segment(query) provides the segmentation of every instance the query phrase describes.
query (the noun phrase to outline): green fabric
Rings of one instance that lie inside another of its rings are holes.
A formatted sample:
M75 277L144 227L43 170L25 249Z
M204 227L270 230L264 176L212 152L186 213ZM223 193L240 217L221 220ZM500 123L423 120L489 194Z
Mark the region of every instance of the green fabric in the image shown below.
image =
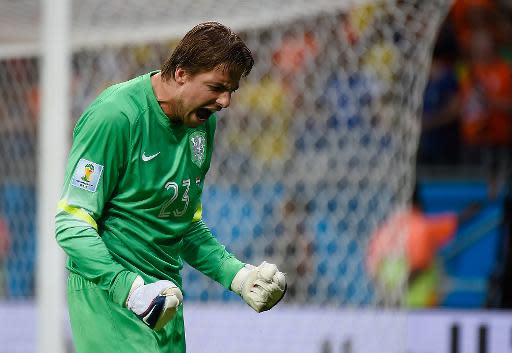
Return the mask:
M122 313L131 285L137 274L147 283L165 279L171 280L183 290L180 272L185 261L228 289L235 274L243 265L218 242L201 219L201 194L212 156L216 119L214 115L204 124L196 128L174 127L161 109L152 90L150 73L108 88L91 104L78 121L73 133L73 142L68 160L61 200L56 218L56 239L68 256L67 269L96 285L93 292L100 293L117 305L116 309L104 303L101 310L97 310L93 301L88 297L81 298L74 292L70 311L74 312L75 328L81 331L80 304L92 322L110 320L110 315ZM98 330L107 330L97 324Z
M132 80L110 87L98 97L84 113L75 127L62 196L68 207L86 211L97 222L99 238L95 233L93 227L75 213L60 209L56 218L57 240L69 256L68 268L99 285L102 289L110 290L120 272L127 270L141 275L147 283L167 278L181 287L182 281L180 274L184 258L193 265L198 264L201 271L228 288L235 269L243 266L216 241L208 228L202 224L197 228L194 215L201 206L201 198L205 177L210 165L217 117L212 116L206 123L197 128L173 127L154 96L149 73ZM81 168L84 164L96 166L91 179L99 172L99 180L94 191L72 185L77 176L85 173ZM197 253L198 238L202 241L200 264L194 257ZM196 138L202 139L202 146L195 148ZM155 156L145 162L141 156Z
M380 283L384 285L387 290L395 291L402 290L407 277L408 271L407 259L403 256L397 256L384 259L380 265L378 271L378 278Z
M435 263L428 268L424 270L409 284L406 296L406 306L410 308L424 308L433 306L437 300L440 277L440 273L439 266Z
M212 237L203 221L195 222L187 234L184 238L183 249L182 253L184 260L192 266L219 283L228 289L232 281L236 274L245 264L240 261L226 251L224 246L219 243L216 239ZM212 263L216 263L216 266L212 266Z
M98 284L99 287L109 292L109 297L116 303L120 305L124 305L132 284L136 277L136 273L129 271L124 267L113 260L107 248L98 234L93 228L81 227L75 227L64 230L58 233L58 240L60 245L72 260L68 261L68 268L71 272L82 273L85 278Z
M502 58L510 65L512 65L512 46L508 45L510 46L502 46L499 53Z
M71 273L69 277L67 294L70 319L74 344L77 353L182 353L186 352L183 313L183 307L181 306L175 318L159 331L155 331L149 328L130 311L112 302L107 292L103 290L93 283L76 274Z

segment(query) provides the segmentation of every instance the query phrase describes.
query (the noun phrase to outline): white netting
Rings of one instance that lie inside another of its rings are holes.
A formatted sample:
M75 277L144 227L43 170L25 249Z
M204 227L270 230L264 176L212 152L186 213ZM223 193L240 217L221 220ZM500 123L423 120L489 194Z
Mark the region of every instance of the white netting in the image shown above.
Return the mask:
M290 287L286 300L291 303L313 302L334 305L366 305L378 302L395 302L397 298L380 298L365 269L366 245L371 234L379 223L394 210L404 205L412 190L415 154L419 131L419 111L434 38L449 5L449 0L366 1L350 2L324 0L320 1L254 2L227 0L218 2L200 1L77 1L73 2L73 31L72 116L75 121L86 106L107 85L159 68L177 38L201 20L218 20L240 31L257 60L254 69L234 97L232 107L219 118L215 153L203 200L205 219L219 239L244 261L255 263L267 258L288 273ZM3 1L0 5L0 212L9 231L0 231L0 240L10 234L10 247L6 253L0 252L4 283L0 298L32 297L33 293L35 166L34 150L38 109L38 5L31 0ZM234 296L187 267L183 273L187 300L231 300ZM44 178L44 170L38 170L38 178Z

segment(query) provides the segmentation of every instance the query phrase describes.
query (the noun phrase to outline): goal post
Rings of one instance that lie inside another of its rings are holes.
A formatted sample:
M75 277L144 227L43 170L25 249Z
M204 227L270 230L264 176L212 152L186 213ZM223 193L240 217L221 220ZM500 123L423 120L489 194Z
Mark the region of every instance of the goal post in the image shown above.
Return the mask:
M56 243L54 234L55 230L54 218L63 180L70 138L69 134L71 123L69 110L71 98L69 91L70 83L71 55L69 34L71 21L70 16L70 8L71 4L69 0L47 0L42 2L42 29L40 65L41 71L41 99L39 123L39 135L37 161L37 188L38 192L37 205L37 245L38 245L35 280L37 311L37 352L42 353L46 352L65 353L64 325L65 303L65 274L63 253Z
M62 178L63 162L69 146L71 127L95 96L110 85L159 68L180 37L195 24L208 20L220 21L240 33L255 56L255 67L234 95L230 109L219 115L214 154L203 194L204 218L218 239L242 260L255 265L263 260L274 262L288 275L290 290L281 306L314 303L321 308L401 308L404 280L399 278L393 290L380 291L367 271L367 243L377 228L394 211L405 208L413 190L423 92L427 80L434 41L452 0L334 0L246 1L242 0L196 1L141 0L137 1L64 0L40 2L20 0L0 3L0 163L8 168L0 176L0 219L6 218L11 240L0 280L0 300L33 299L35 277L41 311L64 307L64 282L50 286L42 276L62 263L61 252L56 256L50 225ZM236 304L241 300L187 266L183 272L186 301L193 302ZM33 205L36 185L38 205L38 252L43 262L36 266L26 260L31 246L35 245L34 212L19 205ZM47 313L38 317L41 336L56 335L55 331L46 331ZM48 26L39 38L39 15ZM44 348L41 337L41 350L59 352L58 348ZM52 280L59 281L65 272L57 273ZM71 100L58 100L68 92Z

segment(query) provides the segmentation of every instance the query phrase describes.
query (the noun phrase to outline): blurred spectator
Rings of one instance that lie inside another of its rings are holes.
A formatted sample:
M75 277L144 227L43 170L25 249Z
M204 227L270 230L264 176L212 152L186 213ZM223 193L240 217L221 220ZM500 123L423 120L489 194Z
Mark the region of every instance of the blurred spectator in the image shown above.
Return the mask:
M269 168L274 162L282 166L283 161L288 159L290 155L289 127L291 122L292 114L292 104L288 93L279 80L273 79L271 75L265 75L259 82L246 84L244 88L244 95L240 95L237 105L247 111L243 118L239 119L232 127L226 127L229 132L224 133L226 134L231 146L237 146L241 149L245 148L256 161ZM266 132L259 135L257 139L247 141L240 138L240 131L244 131L247 128Z
M288 290L285 300L293 302L305 302L307 298L308 285L312 282L315 270L314 265L314 240L309 231L308 232L307 221L308 216L306 207L299 197L292 197L284 202L281 209L282 214L280 218L281 220L275 228L275 236L272 242L266 249L266 256L275 256L275 260L280 268L282 267L287 276Z
M464 56L469 55L473 35L475 31L487 30L494 24L493 19L496 12L496 6L493 0L456 0L451 10L450 16L449 20L453 23L457 39L458 44Z
M383 10L383 4L375 3L370 3L366 4L363 4L359 6L350 7L349 13L340 20L342 32L350 44L354 44L367 34L374 25L375 18L378 13Z
M293 152L293 137L292 120L302 113L304 97L299 93L304 91L308 69L312 67L314 60L318 53L318 44L312 32L302 27L296 30L291 29L284 32L269 33L265 32L262 36L263 40L271 40L275 37L282 39L272 55L272 62L261 74L260 78L255 81L248 81L244 86L244 93L233 106L240 117L236 123L229 126L223 126L221 120L219 123L225 131L223 133L231 150L226 152L231 156L239 154L241 160L249 160L256 165L256 172L264 170L272 170L283 168L285 161L289 161ZM266 132L258 135L258 139L240 139L240 133L246 130Z
M5 297L7 291L6 280L6 270L5 268L6 260L9 248L10 237L9 230L7 224L4 219L0 216L0 297Z
M418 162L423 166L437 163L445 165L453 165L460 162L485 168L488 173L495 174L508 168L511 158L512 132L512 6L509 2L501 0L456 0L437 40L429 80L425 90L421 140L418 152Z
M495 35L498 47L499 55L510 65L512 65L512 3L505 2L500 9L500 11L497 11L495 19L495 26L496 28Z
M430 73L424 96L422 120L422 129L417 161L422 164L455 164L459 159L460 141L459 137L460 123L460 113L459 86L454 66L454 61L456 56L455 41L449 26L445 25L434 50Z
M4 215L10 236L10 245L5 258L7 295L11 297L30 297L33 293L35 246L35 201L36 155L36 138L37 120L39 109L39 95L37 87L38 77L37 62L33 59L15 59L1 62L0 73L13 82L25 82L17 89L18 99L25 104L15 104L7 105L0 116L0 154L3 158L3 168L0 177L0 209Z
M312 64L319 51L318 44L313 32L307 31L298 33L289 31L284 33L282 39L282 43L273 54L272 60L281 78L282 82L286 89L293 93L295 92L295 85L301 83L296 81L299 76L304 75L306 68Z
M493 308L503 308L512 309L512 186L510 183L504 199L503 236L501 244L501 248L497 256L496 263L496 268L490 280L487 301L487 306ZM512 174L507 176L509 180L512 180Z
M382 41L376 43L371 46L362 57L362 71L363 71L377 78L383 84L383 90L387 90L399 69L399 63L402 62L401 57L402 54L399 49L394 43L387 39L383 38Z
M462 116L462 132L464 151L464 161L471 163L484 163L494 169L507 162L510 158L510 149L512 138L512 70L508 63L499 56L494 39L489 31L481 30L473 33L471 44L471 54L461 80Z
M472 204L460 213L450 212L433 215L424 214L417 189L413 193L411 206L392 215L378 228L369 241L366 264L369 273L375 282L378 294L381 299L397 304L403 301L407 307L428 307L435 306L439 299L440 269L436 259L437 250L447 243L454 235L460 223L464 222L474 215L479 209L478 205ZM401 296L405 292L405 297Z

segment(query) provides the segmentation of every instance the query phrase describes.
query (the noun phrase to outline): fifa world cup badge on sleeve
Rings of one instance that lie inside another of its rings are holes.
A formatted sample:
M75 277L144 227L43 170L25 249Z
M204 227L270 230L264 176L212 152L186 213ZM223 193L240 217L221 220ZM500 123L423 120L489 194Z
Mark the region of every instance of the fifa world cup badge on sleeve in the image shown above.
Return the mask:
M73 175L71 179L71 185L91 192L95 192L97 188L101 175L103 168L103 166L85 159L80 159L77 165Z

